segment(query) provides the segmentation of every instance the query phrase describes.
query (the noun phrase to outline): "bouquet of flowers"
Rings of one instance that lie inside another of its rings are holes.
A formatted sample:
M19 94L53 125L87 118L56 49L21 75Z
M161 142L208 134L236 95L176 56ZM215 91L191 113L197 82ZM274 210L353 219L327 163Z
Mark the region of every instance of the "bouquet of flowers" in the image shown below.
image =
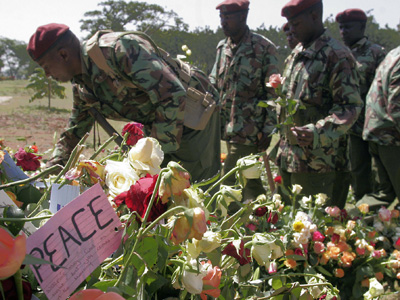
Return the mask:
M116 251L106 259L75 289L70 299L311 299L372 299L397 290L400 271L400 243L397 230L399 211L382 208L375 221L375 226L368 226L367 221L371 214L366 207L359 207L350 212L333 207L325 207L326 196L322 194L303 198L300 186L294 185L290 194L293 206L284 206L279 195L268 189L254 201L242 201L242 190L248 179L262 176L263 172L261 160L265 152L240 159L232 170L222 178L215 179L209 188L191 182L189 173L175 161L162 168L163 153L156 139L144 137L139 124L128 124L124 129L124 144L101 159L96 159L102 147L88 159L81 156L84 139L75 148L68 163L56 176L50 174L56 169L45 170L24 180L23 184L42 178L45 186L35 203L27 203L26 199L17 195L15 201L21 201L22 216L8 219L4 213L0 225L7 233L1 234L0 247L4 253L0 267L0 275L4 292L7 279L15 282L18 299L23 299L23 291L29 288L32 294L41 299L48 299L28 266L20 270L21 265L29 262L25 261L25 235L13 229L14 224L32 221L38 227L45 226L46 220L58 217L47 209L50 190L55 183L62 185L79 185L83 190L100 184L121 222L122 237ZM22 183L8 181L4 177L0 189L8 192ZM235 186L222 185L226 176L236 176ZM36 265L50 262L35 260ZM239 208L232 211L232 204ZM19 282L25 282L26 288Z

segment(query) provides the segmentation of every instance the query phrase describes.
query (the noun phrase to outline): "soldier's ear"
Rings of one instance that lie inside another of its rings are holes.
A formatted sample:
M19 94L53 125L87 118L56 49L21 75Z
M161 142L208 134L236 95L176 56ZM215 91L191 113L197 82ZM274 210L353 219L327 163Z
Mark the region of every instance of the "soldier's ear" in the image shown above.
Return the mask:
M70 56L69 52L68 50L64 48L60 48L58 51L58 55L65 61L67 62L69 60Z

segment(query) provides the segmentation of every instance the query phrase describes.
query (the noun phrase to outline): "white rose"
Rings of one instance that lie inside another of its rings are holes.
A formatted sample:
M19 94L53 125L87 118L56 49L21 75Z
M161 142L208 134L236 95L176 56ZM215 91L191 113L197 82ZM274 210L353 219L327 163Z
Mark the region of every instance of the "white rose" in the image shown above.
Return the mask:
M240 168L241 173L245 178L250 179L255 179L260 178L262 169L261 170L262 165L260 161L258 160L256 156L248 156L238 160L237 164Z
M106 162L105 171L106 173L105 182L109 189L110 198L114 198L121 193L127 191L131 186L131 185L135 184L139 177L133 168L126 162L121 162L117 161L107 160Z
M220 246L221 242L221 234L217 232L216 232L209 231L205 232L202 238L202 240L193 239L193 244L202 251L206 253L210 253L211 252Z
M194 270L184 270L182 278L182 280L184 287L189 293L194 294L199 294L202 292L203 288L203 283L202 279L207 275L207 271L202 264L198 264L198 266L196 260L192 259L190 262L190 264ZM198 269L199 273L196 273Z
M308 207L308 206L311 202L312 198L310 195L309 197L303 196L301 200L300 201L300 205L303 207Z
M300 194L302 190L302 186L298 185L299 184L294 184L292 187L292 193L295 194Z
M322 206L326 203L327 199L328 198L326 194L322 193L320 193L316 195L316 199L315 201L316 205L321 206Z
M158 141L153 138L147 137L139 140L131 149L128 154L128 160L136 170L139 170L152 175L158 174L160 170L160 166L164 158L164 154Z
M384 288L380 282L374 277L369 279L369 289L364 295L364 299L372 299L377 297L383 294L384 292Z
M222 184L220 189L221 195L220 200L218 204L218 207L221 211L221 216L226 216L227 214L227 208L231 202L241 202L242 198L242 190L240 189L235 189L229 186L223 185ZM223 202L223 203L220 202L224 201Z

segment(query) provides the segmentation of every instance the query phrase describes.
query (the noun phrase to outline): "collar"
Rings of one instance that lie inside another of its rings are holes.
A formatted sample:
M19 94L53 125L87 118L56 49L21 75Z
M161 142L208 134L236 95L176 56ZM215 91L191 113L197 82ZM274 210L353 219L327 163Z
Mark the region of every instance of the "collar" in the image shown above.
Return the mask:
M250 40L250 30L248 26L246 26L246 30L240 41L236 44L233 44L233 42L231 38L229 36L227 39L227 46L232 49L235 49L239 47L242 43L244 44L249 42Z
M331 36L329 34L327 29L325 29L325 31L315 40L307 47L304 47L300 42L293 51L295 52L295 55L304 56L310 59L314 59L319 51L331 40Z
M351 50L354 50L362 48L368 41L368 38L366 37L364 37L362 38L354 44L351 46Z

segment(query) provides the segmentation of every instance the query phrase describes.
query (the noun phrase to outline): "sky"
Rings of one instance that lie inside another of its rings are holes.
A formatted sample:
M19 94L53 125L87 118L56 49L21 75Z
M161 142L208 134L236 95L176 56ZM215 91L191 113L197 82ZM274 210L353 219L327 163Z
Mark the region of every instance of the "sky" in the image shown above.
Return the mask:
M69 26L74 33L80 38L86 37L87 32L80 32L80 20L84 18L84 12L100 9L99 3L106 1L104 0L0 0L0 36L16 40L27 42L38 26L50 23L63 23ZM208 26L215 31L219 25L219 14L215 7L223 0L138 0L152 4L157 4L175 12L190 26L190 30L200 27ZM395 29L400 22L400 0L324 0L324 19L330 16L349 8L359 8L370 12L382 28L386 25ZM250 8L248 18L248 24L250 28L255 29L263 24L267 27L271 26L278 27L283 25L286 19L280 16L281 8L290 0L250 0Z

